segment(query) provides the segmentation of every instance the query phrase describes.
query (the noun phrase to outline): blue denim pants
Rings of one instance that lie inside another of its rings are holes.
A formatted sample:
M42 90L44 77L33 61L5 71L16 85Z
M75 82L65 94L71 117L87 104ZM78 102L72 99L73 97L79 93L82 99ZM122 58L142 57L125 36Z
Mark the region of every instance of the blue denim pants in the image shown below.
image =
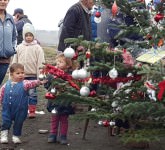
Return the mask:
M38 97L37 94L37 89L35 88L31 89L29 91L29 101L28 99L29 105L36 105L38 100L37 101ZM37 78L35 77L27 77L24 79L29 80L37 80Z
M9 64L1 64L0 62L0 86L2 84L3 80L5 77L7 70L9 66Z

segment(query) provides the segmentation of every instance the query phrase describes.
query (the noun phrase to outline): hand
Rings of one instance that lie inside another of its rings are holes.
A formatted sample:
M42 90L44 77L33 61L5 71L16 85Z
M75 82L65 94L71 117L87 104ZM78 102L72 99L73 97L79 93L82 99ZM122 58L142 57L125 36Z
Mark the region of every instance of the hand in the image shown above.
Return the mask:
M42 84L44 84L48 82L48 80L43 80L39 82Z

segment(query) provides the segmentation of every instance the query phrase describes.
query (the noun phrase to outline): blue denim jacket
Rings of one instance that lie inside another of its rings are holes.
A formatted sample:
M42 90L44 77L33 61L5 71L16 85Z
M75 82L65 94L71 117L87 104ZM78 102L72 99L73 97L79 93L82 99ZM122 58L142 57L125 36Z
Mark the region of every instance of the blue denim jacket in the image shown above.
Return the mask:
M6 16L4 22L2 22L1 18L0 21L0 58L8 58L12 56L16 53L15 51L16 41L17 33L15 24L13 18L10 14L6 13Z

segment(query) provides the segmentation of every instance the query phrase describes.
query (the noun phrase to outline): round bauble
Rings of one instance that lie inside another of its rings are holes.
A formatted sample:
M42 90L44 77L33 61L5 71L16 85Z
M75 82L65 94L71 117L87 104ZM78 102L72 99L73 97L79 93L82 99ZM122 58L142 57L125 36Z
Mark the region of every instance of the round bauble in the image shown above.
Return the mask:
M69 47L65 49L64 52L64 56L67 58L73 58L75 56L75 52L73 48Z
M115 122L114 121L110 121L109 124L111 126L115 126Z
M101 17L94 17L94 20L96 23L100 23L101 21Z
M38 77L40 81L44 80L44 74L39 74L39 77Z
M113 108L118 106L118 102L117 101L113 101L111 105Z
M100 120L100 122L99 120L97 124L102 126L103 125L103 121Z
M103 125L104 127L108 127L109 126L109 122L110 121L107 120L103 121Z
M92 112L96 112L96 108L92 108L91 110Z
M80 91L80 95L83 96L88 96L90 93L90 89L87 87L85 86L81 88Z
M56 92L56 88L52 88L50 92L53 94L57 93Z
M101 18L101 13L102 12L99 11L95 12L95 17L99 18L100 16Z
M79 79L84 79L88 77L89 75L86 69L82 68L83 69L78 70L78 75Z
M109 74L110 78L115 79L118 75L118 73L116 69L114 67L113 69L109 71Z
M72 78L74 79L78 79L79 78L78 73L79 69L78 71L77 69L73 71L72 74Z

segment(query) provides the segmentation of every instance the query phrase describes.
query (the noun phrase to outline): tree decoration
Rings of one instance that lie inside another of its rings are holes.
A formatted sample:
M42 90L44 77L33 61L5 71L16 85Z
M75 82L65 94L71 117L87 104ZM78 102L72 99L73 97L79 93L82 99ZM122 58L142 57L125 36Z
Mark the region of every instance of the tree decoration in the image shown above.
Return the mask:
M50 92L53 94L55 94L57 92L56 89L57 88L52 88Z
M96 23L100 23L101 21L101 17L94 17L94 20Z
M67 58L73 58L75 56L75 52L73 48L69 47L65 49L64 52L64 56Z
M87 87L85 86L81 88L80 91L80 95L83 96L88 96L90 93L90 89Z
M77 69L73 71L72 74L72 78L75 79L79 79L78 71L80 70Z
M91 53L92 52L88 51L86 53L86 57L88 60L91 56Z
M159 101L161 101L162 100L165 89L165 80L160 82L159 81L158 88L159 86L159 91L157 96Z
M109 124L111 126L115 126L115 121L110 121Z
M115 0L112 6L112 9L111 9L113 17L117 17L116 16L118 12L118 7L116 1L117 0Z
M144 84L147 88L147 93L150 99L154 101L158 100L156 98L156 90L155 92L156 89L153 84L152 85L150 81L146 81Z
M100 16L101 18L101 12L100 11L96 11L95 13L95 17L99 18Z
M98 123L98 125L102 126L103 125L103 121L101 120L99 120Z
M84 46L80 46L82 45L78 46L76 50L79 52L84 52L85 50Z
M39 74L39 77L38 77L40 81L44 80L44 76L45 78L44 74L40 73L42 74Z
M163 20L164 16L164 14L159 13L155 15L157 16L154 17L154 19L157 23L161 20Z
M110 78L114 79L117 78L118 74L117 70L114 68L113 69L109 71L109 74Z
M78 52L75 52L74 56L73 56L72 60L77 60L79 55L78 56Z
M82 68L83 69L78 70L78 78L80 79L84 79L88 77L88 73L86 69Z
M111 105L113 109L114 108L118 106L118 101L113 101Z
M164 45L164 39L160 39L158 43L158 47L160 47Z
M104 120L103 122L103 126L106 127L108 127L110 125L108 120Z
M45 95L46 100L47 99L51 99L51 100L56 98L57 97L53 94L49 92L48 91Z

